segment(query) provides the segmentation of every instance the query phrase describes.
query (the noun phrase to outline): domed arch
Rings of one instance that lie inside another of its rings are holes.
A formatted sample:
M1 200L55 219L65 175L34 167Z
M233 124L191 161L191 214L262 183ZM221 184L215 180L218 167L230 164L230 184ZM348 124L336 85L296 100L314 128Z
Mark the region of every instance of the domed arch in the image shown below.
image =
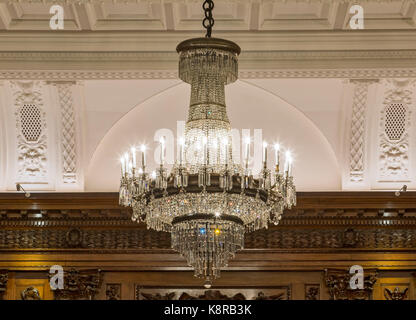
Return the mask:
M226 87L226 97L229 117L233 128L242 129L250 129L252 134L254 129L262 129L263 138L271 143L278 141L285 147L289 147L293 152L295 160L293 173L298 190L302 191L325 190L340 190L341 179L337 161L333 150L325 137L316 125L294 106L273 94L254 85L240 81ZM155 131L165 128L170 129L176 137L177 121L185 121L189 104L190 88L187 84L180 84L164 91L139 104L123 117L111 128L100 142L91 159L86 176L86 191L118 191L120 172L119 157L134 144L146 143L153 150L157 145L153 142ZM148 167L155 167L153 152L148 157Z

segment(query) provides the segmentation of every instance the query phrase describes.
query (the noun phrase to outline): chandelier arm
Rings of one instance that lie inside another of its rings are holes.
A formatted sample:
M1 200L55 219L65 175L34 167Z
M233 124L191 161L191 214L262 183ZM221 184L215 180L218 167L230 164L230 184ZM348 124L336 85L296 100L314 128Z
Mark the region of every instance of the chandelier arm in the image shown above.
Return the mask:
M212 27L214 26L215 21L212 14L212 10L214 9L214 4L213 0L205 0L202 6L202 7L204 11L205 18L204 18L202 23L203 27L207 30L206 33L205 37L210 38L211 36L212 31Z

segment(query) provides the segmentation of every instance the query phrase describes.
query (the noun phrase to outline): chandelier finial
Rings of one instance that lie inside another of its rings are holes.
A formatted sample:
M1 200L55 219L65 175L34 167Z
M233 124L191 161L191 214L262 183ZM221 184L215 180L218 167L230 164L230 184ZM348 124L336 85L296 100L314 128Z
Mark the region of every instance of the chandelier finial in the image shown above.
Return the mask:
M205 17L203 20L202 24L207 31L206 32L206 37L209 38L211 37L212 30L212 26L213 28L215 22L212 15L212 11L214 8L214 2L211 0L205 0L202 7L204 11Z

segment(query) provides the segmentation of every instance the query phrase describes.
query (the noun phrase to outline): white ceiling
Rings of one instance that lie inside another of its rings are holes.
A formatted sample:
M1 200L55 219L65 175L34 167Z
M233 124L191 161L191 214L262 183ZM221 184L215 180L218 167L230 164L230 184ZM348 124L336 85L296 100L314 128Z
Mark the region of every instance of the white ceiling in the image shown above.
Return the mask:
M0 4L0 29L13 30L49 30L49 9L52 3L61 3L65 13L65 30L103 30L107 31L122 30L145 30L164 31L168 30L185 31L201 31L201 20L203 16L201 8L202 1L176 0L82 0L63 0L59 1L37 0L27 0L17 1L3 0ZM348 18L353 15L349 13L350 4L359 4L363 6L366 18L365 23L365 29L415 29L415 2L410 0L374 1L363 0L359 1L317 0L302 1L294 0L237 0L231 1L219 0L215 2L214 16L216 21L214 30L250 30L254 31L301 30L316 30L349 29Z

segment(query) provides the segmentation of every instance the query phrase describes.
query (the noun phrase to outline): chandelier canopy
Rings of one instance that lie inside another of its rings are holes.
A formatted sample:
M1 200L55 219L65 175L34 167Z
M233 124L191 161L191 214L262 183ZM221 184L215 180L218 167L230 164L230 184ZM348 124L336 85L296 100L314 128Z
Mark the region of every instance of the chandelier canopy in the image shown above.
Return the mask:
M225 100L225 85L235 82L238 76L238 56L241 50L237 44L227 40L210 37L214 21L212 17L213 1L204 1L205 17L203 24L207 31L206 37L185 40L176 47L179 54L179 78L191 86L191 99L184 137L180 139L178 157L169 174L165 165L165 141L161 140L161 153L160 166L149 175L146 165L146 148L141 146L141 164L136 159L136 147L122 157L122 174L120 188L120 205L133 207L132 220L139 222L145 222L152 230L171 232L172 248L180 253L195 271L195 276L204 278L209 282L220 276L220 270L227 266L230 259L234 257L236 251L244 247L244 232L250 232L267 227L269 223L279 224L284 208L290 208L296 204L296 190L293 182L291 158L287 153L284 169L280 165L280 152L278 144L274 146L275 166L270 170L267 165L268 148L265 142L263 146L263 167L258 177L253 177L249 164L250 140L245 142L245 154L243 164L238 164L233 160L231 127L227 114Z

